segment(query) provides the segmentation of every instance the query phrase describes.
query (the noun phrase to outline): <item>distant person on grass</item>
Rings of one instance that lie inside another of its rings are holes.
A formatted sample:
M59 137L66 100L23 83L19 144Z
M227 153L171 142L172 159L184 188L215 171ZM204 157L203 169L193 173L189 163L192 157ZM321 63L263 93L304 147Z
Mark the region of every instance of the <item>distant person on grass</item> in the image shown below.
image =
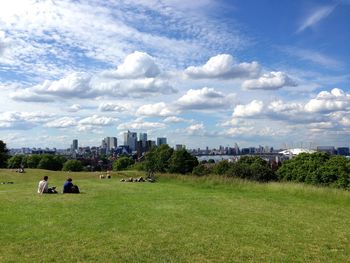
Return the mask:
M43 178L44 179L40 181L38 185L38 191L37 191L39 194L56 193L58 192L54 189L57 187L53 187L49 188L48 185L48 176L44 176Z
M73 184L71 178L68 178L65 182L63 186L63 193L80 193L78 186Z

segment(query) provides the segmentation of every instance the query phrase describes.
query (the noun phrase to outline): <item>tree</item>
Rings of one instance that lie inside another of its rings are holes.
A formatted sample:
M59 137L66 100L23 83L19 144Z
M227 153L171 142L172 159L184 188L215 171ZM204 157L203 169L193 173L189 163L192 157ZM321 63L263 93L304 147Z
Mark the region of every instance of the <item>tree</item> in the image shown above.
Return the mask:
M58 170L62 170L63 164L66 160L67 159L61 156L58 156L47 154L44 155L42 155L42 157L38 165L38 168L41 169L52 170L56 171Z
M146 153L145 158L145 165L144 163L145 170L152 173L157 172L167 172L169 168L169 162L174 150L167 145L165 144L158 147L153 147L150 151Z
M219 162L215 164L215 165L213 169L214 173L219 175L223 175L228 172L228 169L229 171L231 165L230 164L228 161L229 160L223 160Z
M78 172L83 170L83 166L81 162L78 160L70 160L66 161L63 165L63 166L62 170L65 171Z
M27 160L26 159L24 155L15 155L11 157L7 160L8 166L8 168L21 168L21 166L22 166L26 167L26 163L23 163Z
M212 173L212 167L206 164L201 164L197 165L197 166L193 168L192 174L199 176L203 176L208 175L211 173Z
M174 151L169 161L169 172L172 173L180 173L182 174L191 173L194 167L198 165L198 161L196 157L187 152L184 148L180 150Z
M113 170L115 171L119 171L127 169L130 166L134 164L134 160L132 158L128 157L121 157L114 161L113 166Z
M26 158L27 167L30 168L37 168L39 163L41 159L41 155L35 154L28 156Z
M6 167L8 156L9 158L8 153L8 148L7 150L6 145L1 139L0 141L0 168Z

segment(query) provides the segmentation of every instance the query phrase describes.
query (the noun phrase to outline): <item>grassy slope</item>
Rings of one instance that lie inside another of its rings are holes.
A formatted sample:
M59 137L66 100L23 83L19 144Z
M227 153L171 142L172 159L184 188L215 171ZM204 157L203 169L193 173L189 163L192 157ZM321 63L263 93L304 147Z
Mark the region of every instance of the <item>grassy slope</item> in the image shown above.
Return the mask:
M300 185L275 183L261 184L216 178L211 179L175 176L166 176L157 183L120 183L116 177L110 180L97 180L98 174L88 173L80 173L70 174L81 189L82 195L36 195L37 182L44 174L49 176L49 184L60 187L68 173L32 170L22 175L6 170L0 170L0 181L14 181L15 185L0 185L0 262L184 262L269 262L273 261L294 262L346 262L350 257L350 193L345 191ZM131 176L125 172L124 177Z

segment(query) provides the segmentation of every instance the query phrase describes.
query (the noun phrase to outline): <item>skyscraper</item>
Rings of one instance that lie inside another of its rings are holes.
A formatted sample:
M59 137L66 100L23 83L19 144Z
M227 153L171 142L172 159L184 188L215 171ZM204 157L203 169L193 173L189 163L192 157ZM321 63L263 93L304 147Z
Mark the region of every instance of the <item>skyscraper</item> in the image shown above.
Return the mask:
M147 137L147 133L139 133L139 141L142 141L142 147L146 147Z
M105 149L107 153L111 152L112 149L116 149L117 147L117 138L115 137L107 137L102 140L102 144L101 147Z
M157 140L157 146L159 146L163 144L167 144L167 138L163 137L158 137Z
M135 132L130 132L129 129L127 133L126 131L124 134L124 145L130 146L129 147L131 151L135 151L136 150L137 140L137 133Z

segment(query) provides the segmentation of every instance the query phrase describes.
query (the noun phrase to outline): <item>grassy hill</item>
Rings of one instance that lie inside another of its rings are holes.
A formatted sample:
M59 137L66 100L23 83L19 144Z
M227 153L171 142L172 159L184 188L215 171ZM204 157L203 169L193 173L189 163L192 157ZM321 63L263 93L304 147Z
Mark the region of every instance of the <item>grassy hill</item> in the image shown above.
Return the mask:
M100 180L97 173L79 173L55 172L40 170L28 170L24 175L6 170L0 170L0 182L13 180L14 184L0 184L0 262L256 262L348 262L350 257L350 192L327 188L318 188L305 185L274 183L262 184L222 178L197 178L186 176L164 176L156 183L119 183L120 177L138 176L137 172L114 173L112 179ZM67 175L73 177L73 182L79 185L82 195L36 195L37 185L43 175L49 175L49 185L55 185L60 189Z

